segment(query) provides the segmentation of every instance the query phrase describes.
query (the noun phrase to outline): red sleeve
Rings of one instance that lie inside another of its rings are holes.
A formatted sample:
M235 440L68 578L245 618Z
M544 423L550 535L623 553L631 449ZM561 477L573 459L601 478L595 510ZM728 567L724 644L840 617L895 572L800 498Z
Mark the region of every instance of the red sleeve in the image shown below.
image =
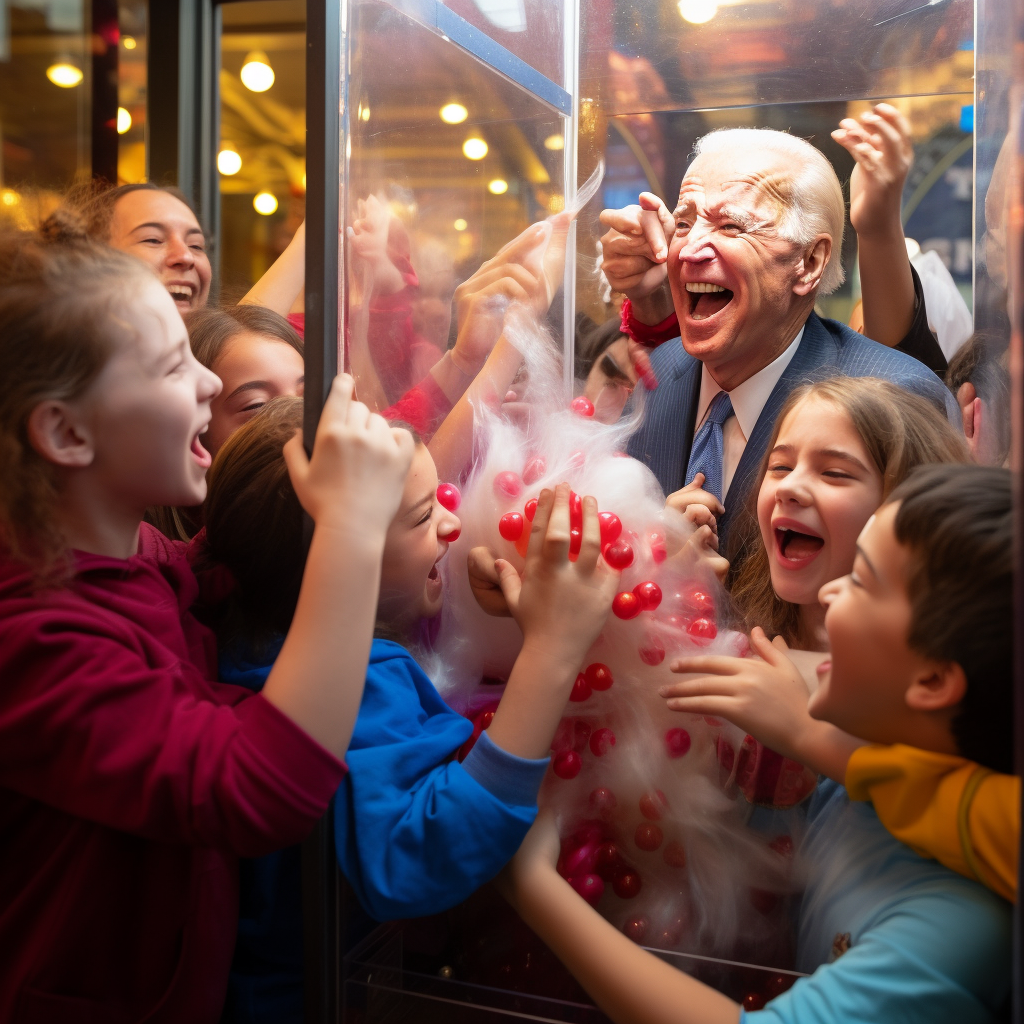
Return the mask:
M420 382L404 394L395 404L384 410L381 415L390 420L400 420L410 425L427 441L453 406L432 375L428 373Z
M680 336L678 318L674 312L659 324L653 326L642 323L633 316L631 303L628 298L623 301L621 312L621 327L623 332L639 344L652 348Z
M228 848L241 856L256 856L301 840L324 811L345 773L346 767L258 694L227 705L227 688L209 685L192 665L171 658L166 649L82 609L38 606L22 615L7 615L0 631L0 785L67 813L156 841Z

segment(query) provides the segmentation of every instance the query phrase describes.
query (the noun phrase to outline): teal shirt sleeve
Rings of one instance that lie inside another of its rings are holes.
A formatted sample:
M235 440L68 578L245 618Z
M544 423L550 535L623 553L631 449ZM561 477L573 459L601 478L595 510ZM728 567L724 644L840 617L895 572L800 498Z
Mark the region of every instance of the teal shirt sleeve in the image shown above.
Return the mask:
M514 854L537 814L536 797L548 760L523 760L501 750L483 735L462 765L453 757L472 732L472 723L448 708L427 677L406 650L390 641L375 640L355 730L345 758L349 771L335 798L335 835L339 865L367 911L379 921L429 915L458 904L495 875Z
M1009 952L1011 941L1011 919L1007 906L985 889L951 875L948 884L893 905L836 962L822 966L759 1011L740 1014L742 1024L877 1024L884 1021L905 1024L988 1024L995 1021L1010 992Z

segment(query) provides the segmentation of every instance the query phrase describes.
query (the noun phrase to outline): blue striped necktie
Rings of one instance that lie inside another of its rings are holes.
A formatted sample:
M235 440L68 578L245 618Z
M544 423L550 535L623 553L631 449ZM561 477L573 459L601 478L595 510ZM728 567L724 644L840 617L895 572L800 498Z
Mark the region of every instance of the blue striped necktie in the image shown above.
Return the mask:
M723 423L734 414L731 400L727 392L721 390L711 402L706 418L694 438L684 484L689 484L698 472L705 475L704 489L712 493L721 501L723 500L723 468L724 446Z

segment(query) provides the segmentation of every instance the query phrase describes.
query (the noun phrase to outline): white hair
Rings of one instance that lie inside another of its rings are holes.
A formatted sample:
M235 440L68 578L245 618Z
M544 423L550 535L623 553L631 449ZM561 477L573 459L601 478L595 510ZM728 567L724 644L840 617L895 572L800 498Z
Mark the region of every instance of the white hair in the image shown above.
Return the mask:
M845 204L839 180L832 166L822 153L804 139L772 129L734 128L716 130L700 138L695 145L695 156L737 148L749 152L770 152L792 160L790 176L779 191L784 208L777 227L780 236L801 246L808 246L818 235L827 234L832 240L831 254L822 273L819 294L828 295L841 286L845 278L841 257L845 220Z

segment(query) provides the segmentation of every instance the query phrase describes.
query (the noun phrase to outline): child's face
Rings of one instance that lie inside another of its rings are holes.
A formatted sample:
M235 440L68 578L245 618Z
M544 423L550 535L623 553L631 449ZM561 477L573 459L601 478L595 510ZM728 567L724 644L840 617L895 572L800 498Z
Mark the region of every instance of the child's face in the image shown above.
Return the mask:
M418 445L406 482L401 505L386 534L378 611L379 619L399 629L410 627L418 620L436 615L442 607L442 583L436 566L448 549L449 537L461 528L459 519L436 501L438 480L434 463L426 446Z
M214 457L224 442L272 399L283 396L302 396L304 389L304 358L290 345L278 339L246 331L235 336L227 342L212 367L223 383L222 393L212 401L212 417L209 428L203 439L204 445Z
M786 418L770 456L757 501L758 520L769 563L773 588L781 600L800 605L816 604L821 586L850 572L858 534L882 498L882 478L847 413L833 403L812 396L799 403Z
M212 459L198 440L210 420L210 401L220 392L220 380L193 357L183 321L167 291L155 280L147 281L120 316L126 324L126 337L79 402L80 422L89 439L93 458L87 468L111 506L133 516L152 505L193 506L202 503L206 493L205 475Z
M820 599L827 609L825 622L830 644L830 658L818 667L820 685L810 699L809 710L813 717L826 720L862 739L882 743L898 742L907 732L900 726L909 711L904 697L911 682L924 669L924 659L910 648L908 640L912 611L906 588L910 554L896 539L894 525L898 504L888 504L872 517L861 533L852 573L823 587Z

